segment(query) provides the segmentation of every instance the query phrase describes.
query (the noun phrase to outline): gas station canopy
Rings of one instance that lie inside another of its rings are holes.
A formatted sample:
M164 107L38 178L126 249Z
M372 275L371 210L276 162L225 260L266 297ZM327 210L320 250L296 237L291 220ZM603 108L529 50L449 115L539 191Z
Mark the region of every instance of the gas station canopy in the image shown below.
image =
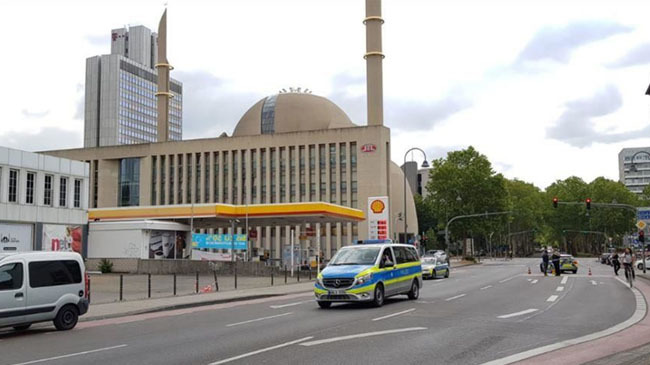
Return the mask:
M88 220L92 222L139 220L160 220L175 221L193 225L194 228L214 228L229 227L233 219L239 220L242 224L247 220L249 226L281 226L305 224L359 222L365 220L364 214L361 210L323 202L308 202L304 203L292 203L241 205L218 204L214 203L187 205L149 206L89 209Z

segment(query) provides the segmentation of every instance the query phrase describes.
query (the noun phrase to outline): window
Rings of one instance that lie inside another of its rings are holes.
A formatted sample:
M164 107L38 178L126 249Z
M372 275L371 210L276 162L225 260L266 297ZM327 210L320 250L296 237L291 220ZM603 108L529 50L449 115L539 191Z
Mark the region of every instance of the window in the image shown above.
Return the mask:
M396 260L396 264L401 264L408 263L409 261L408 253L406 248L404 247L393 247L393 251L395 255Z
M22 288L23 284L23 267L22 263L11 263L0 266L0 291L12 290L16 290Z
M52 204L52 184L53 176L51 175L45 175L44 188L44 205L49 206L53 205Z
M128 158L120 160L120 164L118 185L119 193L118 202L119 206L139 206L139 186L140 162L140 158Z
M216 203L220 201L219 196L219 153L214 151L213 155L214 167L213 166L214 172L213 170L214 176L214 183L213 192L214 202Z
M413 262L418 261L418 256L416 251L415 248L410 247L406 249L407 254L407 258L409 262Z
M81 283L82 280L80 267L77 261L71 260L58 260L56 261L47 261L33 262L29 263L29 275L30 287L34 288L54 286L65 285L77 283Z
M67 178L65 177L61 177L60 180L59 201L59 206L62 207L66 207L67 205Z
M277 95L272 95L274 96L267 97L263 103L261 119L261 134L274 134L274 125L275 107L276 103Z
M33 204L34 202L34 189L35 173L31 172L27 172L26 191L26 204Z
M80 201L81 195L81 187L82 181L79 179L75 179L74 184L74 194L73 198L74 198L73 204L74 208L80 208L81 204L81 199Z
M9 202L17 202L18 189L18 170L10 169L9 176L9 194L8 198Z

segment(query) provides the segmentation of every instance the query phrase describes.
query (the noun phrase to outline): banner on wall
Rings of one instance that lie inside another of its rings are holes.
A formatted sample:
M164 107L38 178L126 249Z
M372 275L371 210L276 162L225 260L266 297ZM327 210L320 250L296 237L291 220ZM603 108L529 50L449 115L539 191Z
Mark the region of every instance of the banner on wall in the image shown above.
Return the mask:
M80 226L45 224L43 226L43 230L42 251L64 251L82 253L82 227Z
M170 231L152 230L149 239L149 259L179 259L183 258L183 251L186 247L185 237L187 233L182 231Z
M368 197L368 224L369 234L368 238L371 240L382 240L390 238L388 226L389 214L388 206L389 198L386 196L381 196L379 197Z
M192 234L192 249L229 249L233 248L232 237L230 234ZM234 249L237 250L247 250L247 238L245 234L235 234Z
M206 251L202 251L193 249L191 257L192 260L211 261L232 261L231 253L215 253Z
M33 225L29 224L0 224L0 253L32 251Z

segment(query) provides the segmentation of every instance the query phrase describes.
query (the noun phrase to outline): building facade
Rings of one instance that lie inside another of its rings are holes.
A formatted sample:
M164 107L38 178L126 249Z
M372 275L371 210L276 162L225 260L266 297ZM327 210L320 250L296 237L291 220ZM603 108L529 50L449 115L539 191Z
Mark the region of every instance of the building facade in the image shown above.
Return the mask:
M89 165L83 162L6 148L0 146L0 252L40 250L72 250L82 253L87 221L89 174Z
M91 57L86 60L85 103L84 119L85 123L84 136L84 147L93 147L152 142L158 141L156 93L158 77L156 68L157 56L157 34L142 25L128 28L114 29L111 33L111 54ZM182 140L182 108L183 86L178 80L170 79L170 91L173 95L169 107L169 140Z
M399 167L390 160L390 130L383 126L356 126L340 108L327 99L310 94L286 93L264 98L250 108L239 121L231 137L226 137L95 148L88 148L45 152L52 155L86 161L90 164L90 208L209 203L223 203L240 205L322 201L360 209L367 213L368 197L389 196L390 227L403 208L403 175ZM330 258L340 247L368 237L368 222L328 224L320 228L321 248L325 258ZM255 248L271 253L273 258L279 259L283 248L289 243L291 229L299 233L298 227L256 227ZM410 234L417 232L417 219L410 189L407 186L407 205Z
M625 185L629 190L637 194L641 194L646 186L650 184L650 147L641 147L639 148L625 148L621 150L618 157L619 163L619 181ZM634 169L631 169L633 162L634 164ZM634 155L634 160L631 159Z
M401 166L403 172L406 176L406 178L412 192L418 194L424 198L428 197L428 191L426 190L426 186L429 180L429 176L430 168L426 168L418 169L418 162L410 161Z

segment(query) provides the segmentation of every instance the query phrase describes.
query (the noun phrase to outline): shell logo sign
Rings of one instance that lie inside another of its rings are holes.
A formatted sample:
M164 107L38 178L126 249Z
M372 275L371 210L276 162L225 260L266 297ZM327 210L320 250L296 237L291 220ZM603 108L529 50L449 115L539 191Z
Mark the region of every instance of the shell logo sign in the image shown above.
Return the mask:
M371 211L375 214L380 214L384 211L385 207L385 204L380 200L375 200L371 203L370 207Z

